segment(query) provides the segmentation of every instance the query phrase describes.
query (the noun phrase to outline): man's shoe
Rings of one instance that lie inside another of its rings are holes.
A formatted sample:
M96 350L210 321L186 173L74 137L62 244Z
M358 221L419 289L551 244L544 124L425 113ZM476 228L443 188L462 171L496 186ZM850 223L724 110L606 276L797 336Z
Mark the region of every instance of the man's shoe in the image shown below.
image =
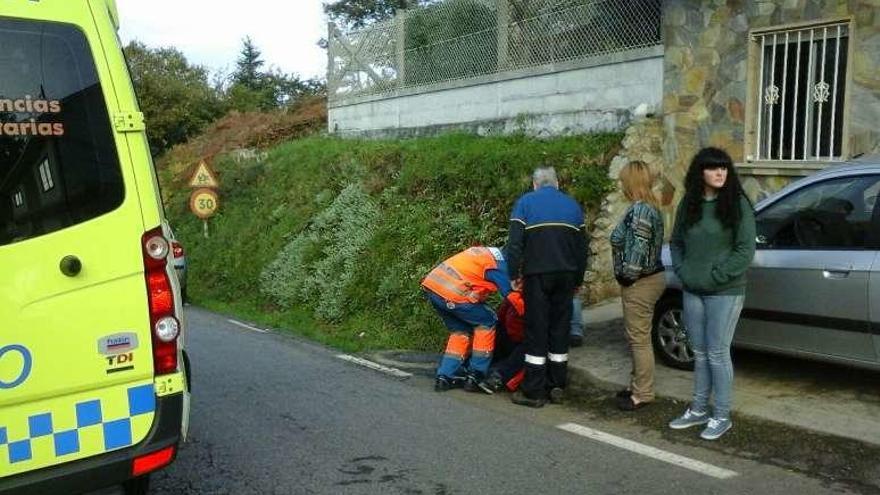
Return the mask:
M633 393L632 390L628 389L623 389L619 391L618 391L615 396L617 398L627 398L631 397Z
M521 390L517 390L511 397L511 399L514 404L526 406L528 407L539 408L543 407L546 403L546 399L542 398L538 399L533 399L526 396Z
M719 438L732 428L732 423L731 419L718 419L712 418L708 420L707 427L701 432L700 437L706 440L715 440Z
M701 413L695 412L692 409L688 408L683 415L673 420L669 423L669 427L673 429L685 429L694 426L708 423L710 419L709 414L706 412Z
M581 347L583 344L583 336L579 335L570 335L569 338L569 346L572 347Z
M459 378L450 378L443 376L439 376L435 378L434 390L437 392L444 392L453 389L457 388L461 388L464 384L463 380Z
M468 375L465 380L463 387L465 391L478 393L479 392L485 393L490 395L494 394L494 390L488 386L488 385L485 381L477 379L474 375Z
M563 404L565 399L565 393L563 388L557 387L552 387L549 392L549 399L552 404Z

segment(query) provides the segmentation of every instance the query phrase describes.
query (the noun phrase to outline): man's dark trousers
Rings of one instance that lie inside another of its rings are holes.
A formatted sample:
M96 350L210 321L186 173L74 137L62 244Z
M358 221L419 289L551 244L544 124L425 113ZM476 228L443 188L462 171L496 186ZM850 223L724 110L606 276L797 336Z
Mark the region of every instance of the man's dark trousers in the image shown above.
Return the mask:
M525 337L526 360L525 367L525 378L520 388L526 396L534 399L546 397L548 390L554 387L565 388L567 379L568 338L572 313L572 295L579 282L574 272L557 272L524 276L524 291L526 328Z

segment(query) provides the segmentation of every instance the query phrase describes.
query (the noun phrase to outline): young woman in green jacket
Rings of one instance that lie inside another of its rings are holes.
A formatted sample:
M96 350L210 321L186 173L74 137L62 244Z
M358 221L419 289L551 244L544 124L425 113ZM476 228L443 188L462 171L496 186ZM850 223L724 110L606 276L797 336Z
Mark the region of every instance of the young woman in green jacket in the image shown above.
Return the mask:
M670 244L673 268L683 285L683 318L689 341L695 357L693 401L683 415L670 422L670 428L679 429L706 424L700 437L712 441L725 434L732 426L730 415L732 397L733 371L730 348L745 296L746 274L755 252L755 222L753 208L743 191L731 159L723 150L711 147L700 150L693 159L685 179L685 194L679 205ZM711 415L709 409L710 396L715 403Z

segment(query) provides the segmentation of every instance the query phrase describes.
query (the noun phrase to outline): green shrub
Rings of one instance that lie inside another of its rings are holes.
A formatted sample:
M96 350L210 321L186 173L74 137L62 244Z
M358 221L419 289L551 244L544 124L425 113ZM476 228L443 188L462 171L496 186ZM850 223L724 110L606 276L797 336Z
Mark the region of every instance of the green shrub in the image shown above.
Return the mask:
M262 291L280 305L307 304L314 307L316 316L326 320L339 320L347 311L346 291L352 280L361 253L373 236L373 224L378 216L378 211L369 196L364 193L359 184L351 184L343 190L328 208L316 216L312 224L283 248L276 258L263 271L260 278Z

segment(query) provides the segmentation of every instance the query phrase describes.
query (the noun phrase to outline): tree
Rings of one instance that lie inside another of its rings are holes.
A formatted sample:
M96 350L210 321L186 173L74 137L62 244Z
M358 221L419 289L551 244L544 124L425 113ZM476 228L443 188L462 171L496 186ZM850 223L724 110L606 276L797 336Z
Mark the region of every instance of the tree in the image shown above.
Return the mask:
M432 3L437 0L334 0L328 2L324 2L323 7L329 18L340 26L349 29L356 29L377 21L392 18L399 9L408 9Z
M129 64L133 82L147 125L147 134L153 154L157 155L174 145L185 141L224 113L225 109L218 93L209 83L209 73L204 67L190 64L182 53L174 48L149 48L137 41L132 41L124 49Z
M254 44L249 35L242 40L243 45L238 59L236 63L236 70L233 75L234 82L242 85L249 89L257 91L264 89L264 77L260 70L264 63L261 57L261 51Z
M236 68L231 77L232 83L226 92L226 96L231 109L242 111L265 111L286 106L305 96L320 94L326 90L323 82L315 79L303 80L294 74L288 75L275 68L265 71L261 69L265 64L261 57L261 53L249 36L243 40L242 48L236 64Z

